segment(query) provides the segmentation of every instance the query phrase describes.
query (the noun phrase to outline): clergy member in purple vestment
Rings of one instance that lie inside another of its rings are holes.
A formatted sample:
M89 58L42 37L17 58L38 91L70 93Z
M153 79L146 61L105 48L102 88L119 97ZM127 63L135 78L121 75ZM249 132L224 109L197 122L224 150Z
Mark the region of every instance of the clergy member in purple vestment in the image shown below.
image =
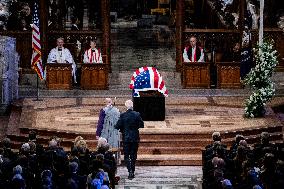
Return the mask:
M99 120L98 122L96 134L96 139L99 139L97 138L102 137L106 139L110 146L110 147L115 149L119 147L119 132L114 127L116 124L120 116L120 114L119 110L115 107L113 106L113 102L110 98L106 98L105 100L106 106L100 110Z

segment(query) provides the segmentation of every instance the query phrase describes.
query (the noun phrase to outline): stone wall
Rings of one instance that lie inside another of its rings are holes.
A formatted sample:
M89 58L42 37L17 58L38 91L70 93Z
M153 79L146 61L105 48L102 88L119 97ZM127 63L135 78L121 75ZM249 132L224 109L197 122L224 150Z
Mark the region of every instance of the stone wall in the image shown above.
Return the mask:
M151 66L155 65L159 70L170 71L175 71L175 43L174 32L165 26L154 26L152 29L126 28L113 29L111 38L112 45L111 49L112 57L112 69L114 72L121 71L134 71L138 68L144 66Z
M4 36L0 36L0 114L4 113L13 100L18 99L18 81L19 75L18 73L19 57L18 53L16 51L16 42L15 38L8 37Z

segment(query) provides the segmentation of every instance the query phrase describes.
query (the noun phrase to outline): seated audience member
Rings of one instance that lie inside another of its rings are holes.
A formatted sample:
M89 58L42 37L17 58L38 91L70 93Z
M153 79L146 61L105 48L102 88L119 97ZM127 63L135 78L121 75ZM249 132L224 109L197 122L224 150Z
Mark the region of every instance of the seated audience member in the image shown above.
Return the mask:
M77 83L76 76L76 65L70 52L68 49L63 47L64 45L64 39L62 38L58 38L57 41L57 47L52 49L50 52L48 56L47 63L67 63L72 64L72 74L74 79L74 83Z
M25 26L26 30L31 30L32 18L31 10L29 6L29 4L25 3L23 3L20 11L20 25L23 21L22 20L26 21L25 22Z
M115 174L117 170L117 167L116 160L115 160L113 152L110 151L110 147L105 138L100 137L98 141L97 149L96 153L95 151L92 156L96 157L98 155L103 155L103 166L104 170L108 173L110 182L110 184L113 188L114 187L115 179Z
M254 147L253 153L254 157L254 161L260 164L261 159L263 158L266 153L270 153L274 154L275 152L275 147L271 142L270 144L269 138L270 136L268 132L262 132L260 138L261 136L261 140L260 143L255 144Z
M43 166L44 169L50 169L55 172L60 173L65 169L68 159L67 153L64 150L64 149L59 146L57 141L53 139L49 142L49 146L46 151L44 155L43 160L45 162Z
M81 136L78 136L74 139L73 146L71 146L71 152L74 147L78 147L79 143L80 140L84 140L85 139Z
M254 166L254 163L250 161L244 161L242 167L243 167L242 180L238 185L237 188L253 188L253 186L257 185L262 186L262 184L259 177L259 173L256 170Z
M71 20L72 23L71 28L72 31L79 31L80 30L78 24L79 26L80 22L78 18L76 17L72 17Z
M198 46L197 45L197 41L196 37L192 36L190 39L190 45L185 47L183 54L183 58L184 62L204 62L204 52L202 48Z
M91 173L88 175L86 185L87 185L87 189L99 188L105 185L108 186L109 184L109 180L108 173L103 170L103 163L100 159L99 161L100 158L95 158L97 159L94 159L91 165Z
M279 159L276 163L275 178L276 182L275 183L275 188L284 188L284 178L283 180L284 176L284 161L280 160Z
M212 135L212 137L213 143L206 146L205 149L205 160L206 162L210 162L212 159L212 158L216 157L223 158L225 161L227 158L227 154L226 150L227 146L221 143L221 137L220 132L214 132Z
M222 182L221 180L222 185L222 189L233 189L233 187L230 180L226 179L225 178Z
M30 31L31 30L31 26L27 24L26 20L22 18L20 21L19 30L22 31Z
M103 63L102 59L101 50L98 48L97 47L96 41L95 40L91 40L90 43L90 47L89 49L85 51L84 56L83 62L86 63Z
M15 160L17 156L17 154L16 153L12 151L11 146L12 144L10 138L5 138L1 141L3 148L3 156L4 158L8 158L10 160Z
M223 60L227 62L240 62L241 58L240 45L240 43L235 43L234 47L224 54Z
M212 140L213 140L212 144L207 145L205 148L206 149L207 149L213 146L214 142L218 141L221 142L221 136L220 132L214 132L212 135ZM227 148L227 146L223 144L221 145L225 148Z
M78 174L83 175L88 174L89 170L90 158L90 153L85 140L79 140L77 146L78 153L79 167Z
M41 179L40 183L41 181L40 187L43 189L49 189L56 188L55 185L54 186L52 179L53 181L53 175L51 171L47 169L45 170L41 173Z
M86 185L86 176L82 176L78 174L79 166L76 162L70 162L69 165L69 172L67 177L66 184L67 188L70 188L75 189L73 188L80 189L84 189L86 188L85 183Z
M276 187L277 180L275 179L277 178L276 171L276 159L274 155L270 153L266 153L264 156L263 160L263 164L260 171L260 178L264 186L264 188L271 189L275 189Z
M242 140L244 140L244 136L242 135L237 134L235 138L235 140L232 145L230 149L230 158L234 159L233 158L235 157L237 151L238 145L239 147L239 142Z
M23 171L21 166L19 165L17 165L17 166L13 168L13 172L14 176L13 176L11 184L11 188L16 189L24 189L26 188L26 184L25 180L22 175Z
M6 11L6 6L4 6L4 5L1 1L0 3L0 31L5 30L6 30L6 26L9 14L7 10Z
M235 175L234 181L238 184L242 182L242 177L241 173L243 172L243 167L242 167L244 162L248 160L246 148L242 146L239 146L237 150L237 152L236 156L233 160L233 171Z

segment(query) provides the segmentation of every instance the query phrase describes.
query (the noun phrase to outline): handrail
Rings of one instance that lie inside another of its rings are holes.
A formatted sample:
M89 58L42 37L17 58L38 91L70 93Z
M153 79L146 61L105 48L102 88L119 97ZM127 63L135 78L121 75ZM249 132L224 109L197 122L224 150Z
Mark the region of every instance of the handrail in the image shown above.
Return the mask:
M187 28L182 32L189 33L240 33L240 31L236 29L193 29ZM264 32L282 32L284 34L283 30L279 28L264 28ZM255 30L251 30L251 32L258 32L258 29L253 29Z
M227 29L188 29L188 28L183 31L186 33L240 33L240 31L239 30Z

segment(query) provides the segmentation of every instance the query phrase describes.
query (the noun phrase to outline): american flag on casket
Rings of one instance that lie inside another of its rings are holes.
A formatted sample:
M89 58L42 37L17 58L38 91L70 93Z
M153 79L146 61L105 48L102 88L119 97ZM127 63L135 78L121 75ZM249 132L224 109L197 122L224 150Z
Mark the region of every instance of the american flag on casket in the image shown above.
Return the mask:
M131 78L131 82L129 86L133 91L133 96L136 97L140 97L139 92L142 91L156 90L160 92L166 97L168 96L168 91L166 88L165 83L162 78L162 77L155 67L142 67L136 70Z

